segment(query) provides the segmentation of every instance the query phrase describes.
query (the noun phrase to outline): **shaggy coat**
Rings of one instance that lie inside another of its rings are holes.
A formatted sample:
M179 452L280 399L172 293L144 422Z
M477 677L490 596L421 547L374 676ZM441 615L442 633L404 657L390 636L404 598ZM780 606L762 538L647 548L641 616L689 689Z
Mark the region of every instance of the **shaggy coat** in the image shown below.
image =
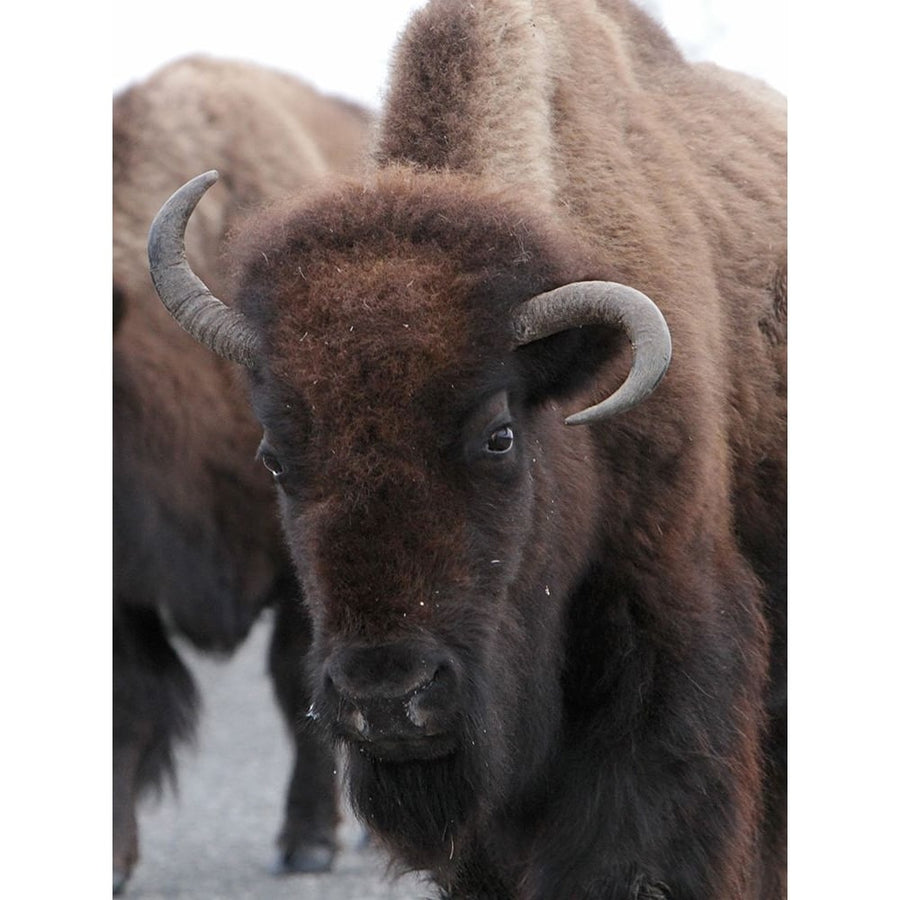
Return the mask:
M114 884L121 887L135 863L138 849L135 805L140 794L174 772L173 741L191 736L197 703L193 680L170 642L165 623L200 649L228 653L243 639L263 607L274 603L279 610L271 659L279 700L288 721L294 723L309 704L300 686L299 661L309 628L297 603L298 591L278 529L271 483L253 458L260 434L234 366L215 357L188 339L159 305L146 269L146 236L156 208L179 182L201 167L219 166L226 186L198 218L189 240L192 256L213 285L226 291L229 282L217 274L219 243L247 208L283 192L301 189L332 171L352 171L361 162L369 118L362 110L321 95L286 75L239 63L192 57L173 64L115 97L113 108L113 284L114 548L113 667L114 695ZM304 736L297 736L297 768L280 844L288 866L309 844L333 846L332 760Z
M250 374L251 403L265 431L259 454L278 482L282 522L314 628L309 668L316 720L348 754L348 785L356 808L403 865L429 871L445 896L457 900L774 900L784 895L785 338L785 135L783 103L769 89L712 67L689 65L658 24L625 0L434 0L414 16L396 51L375 153L376 171L285 204L247 227L238 250L238 304L261 348ZM517 348L511 313L533 295L589 278L624 282L653 297L668 321L675 353L668 374L652 397L621 416L583 427L565 427L564 416L609 395L629 371L630 347L611 327L580 327Z

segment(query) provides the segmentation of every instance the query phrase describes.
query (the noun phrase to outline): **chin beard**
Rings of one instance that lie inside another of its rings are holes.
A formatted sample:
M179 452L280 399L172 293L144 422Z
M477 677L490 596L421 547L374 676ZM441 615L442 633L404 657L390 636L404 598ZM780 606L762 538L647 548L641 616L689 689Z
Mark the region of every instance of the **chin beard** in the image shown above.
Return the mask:
M389 761L369 756L355 744L348 747L346 775L351 801L357 814L379 837L401 862L413 868L442 868L453 863L454 853L459 849L466 826L474 817L476 808L485 788L480 779L471 777L478 771L460 750L438 758Z

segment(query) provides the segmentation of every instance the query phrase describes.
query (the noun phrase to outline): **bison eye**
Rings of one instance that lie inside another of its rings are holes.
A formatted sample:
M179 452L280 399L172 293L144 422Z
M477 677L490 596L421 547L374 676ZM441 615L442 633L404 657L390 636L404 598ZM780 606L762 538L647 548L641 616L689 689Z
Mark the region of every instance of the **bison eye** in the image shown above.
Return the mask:
M264 466L271 472L273 476L281 476L284 472L284 468L278 458L272 454L267 452L261 454L260 458Z
M265 442L259 446L257 453L257 457L269 471L276 478L284 474L285 467L274 453L269 448Z
M504 454L511 450L514 442L514 434L512 428L507 425L494 431L490 436L485 444L485 448L488 453L495 454Z

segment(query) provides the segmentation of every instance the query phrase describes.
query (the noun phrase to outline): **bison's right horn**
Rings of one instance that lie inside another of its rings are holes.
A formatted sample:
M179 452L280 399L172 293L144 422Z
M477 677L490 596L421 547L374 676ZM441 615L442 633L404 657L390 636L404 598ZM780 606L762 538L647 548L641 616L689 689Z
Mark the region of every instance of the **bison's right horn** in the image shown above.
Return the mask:
M516 343L520 346L565 330L590 325L606 325L623 330L631 342L634 354L631 370L624 383L609 398L565 418L566 425L577 425L593 423L624 412L640 403L653 392L666 372L671 358L672 348L668 326L661 312L649 297L632 287L613 282L590 281L571 283L532 298L521 305L514 316Z
M175 319L190 335L220 356L251 368L256 366L259 355L259 339L243 315L215 298L206 286L191 269L185 254L185 232L188 221L201 197L218 178L217 171L209 171L187 182L168 199L156 216L149 231L148 250L151 277L162 302Z

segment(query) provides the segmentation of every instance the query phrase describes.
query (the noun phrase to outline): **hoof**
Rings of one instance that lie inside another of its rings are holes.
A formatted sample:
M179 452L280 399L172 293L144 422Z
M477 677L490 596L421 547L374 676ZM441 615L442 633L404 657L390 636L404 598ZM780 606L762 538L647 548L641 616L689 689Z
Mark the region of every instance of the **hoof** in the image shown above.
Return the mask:
M335 849L327 844L316 843L302 845L286 853L280 855L272 867L272 873L279 876L297 874L308 874L323 873L331 871L335 855Z
M118 896L123 894L129 877L127 873L114 869L113 872L113 896Z

